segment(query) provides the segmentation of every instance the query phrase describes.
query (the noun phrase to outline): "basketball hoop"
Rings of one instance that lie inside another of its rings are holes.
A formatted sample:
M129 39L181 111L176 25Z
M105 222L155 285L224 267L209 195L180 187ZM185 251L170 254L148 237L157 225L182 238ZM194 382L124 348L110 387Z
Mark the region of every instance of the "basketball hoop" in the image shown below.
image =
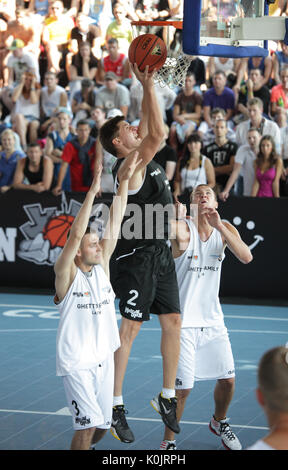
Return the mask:
M159 27L164 27L164 32L163 36L167 49L167 58L164 64L155 74L155 82L163 87L168 86L171 88L178 86L183 87L185 82L185 78L192 59L192 56L183 53L182 46L182 39L175 48L171 47L176 29L182 31L183 21L176 21L171 20L167 21L131 21L133 38L135 38L142 34L149 33L154 34Z

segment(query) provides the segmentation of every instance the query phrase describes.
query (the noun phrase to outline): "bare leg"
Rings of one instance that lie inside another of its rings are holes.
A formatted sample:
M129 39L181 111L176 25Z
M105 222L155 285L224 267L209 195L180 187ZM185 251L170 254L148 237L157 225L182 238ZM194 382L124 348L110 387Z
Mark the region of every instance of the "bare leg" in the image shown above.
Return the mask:
M161 351L163 359L163 388L174 389L178 363L180 348L180 340L181 318L180 314L172 313L170 314L160 315L159 318L162 330L161 347Z
M26 150L27 145L26 136L28 123L27 121L22 114L20 114L16 113L13 119L15 126L15 130L18 134L20 138L21 146L22 146L24 151Z
M39 121L33 121L29 123L29 143L33 143L37 142L38 136Z
M107 429L102 429L96 428L96 429L92 438L92 440L91 444L95 444L101 440L103 438L107 431Z
M89 450L91 443L92 438L95 430L95 427L94 427L82 430L80 430L75 432L72 440L70 449L73 450Z
M129 357L132 345L140 329L142 322L135 321L127 319L122 316L122 320L119 333L120 335L121 347L116 351L114 356L115 364L114 396L122 396L122 388Z
M190 393L191 389L185 389L183 390L176 390L177 404L176 417L177 415L177 420L179 423L183 414L186 402L187 399ZM165 425L164 440L174 440L174 436L175 436L174 432L166 426Z
M229 379L219 379L216 384L214 392L215 409L214 418L218 421L225 418L230 404L232 400L234 394L235 386L235 378Z

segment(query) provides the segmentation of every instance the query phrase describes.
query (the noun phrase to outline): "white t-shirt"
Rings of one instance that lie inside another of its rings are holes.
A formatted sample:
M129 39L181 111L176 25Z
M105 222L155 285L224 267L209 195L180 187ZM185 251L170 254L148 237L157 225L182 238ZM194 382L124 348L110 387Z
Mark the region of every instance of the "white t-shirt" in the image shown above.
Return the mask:
M251 196L251 193L254 180L255 173L253 163L256 159L256 155L248 144L240 146L238 149L235 156L235 163L238 163L242 165L241 170L241 174L243 177L243 183L244 187L243 194L245 196Z
M247 450L276 450L267 444L261 439L257 441L252 445L245 449Z
M75 370L88 369L93 368L103 361L120 346L120 341L116 317L115 306L114 302L115 296L111 285L101 265L97 265L92 268L91 275L89 277L77 268L76 276L63 300L57 304L60 314L60 318L57 335L56 344L56 375L61 376L68 375Z
M287 160L288 158L288 126L283 127L285 128L280 128L281 144L281 153L283 160Z
M14 72L14 83L18 84L19 82L20 84L21 77L25 72L35 68L37 81L40 81L39 71L39 67L36 58L30 53L26 52L24 53L23 53L22 57L15 57L13 54L9 55L7 62L7 66L8 68L12 68Z
M181 189L182 193L186 188L195 188L197 185L202 184L207 184L207 179L205 165L205 161L207 157L203 155L202 158L201 166L193 170L190 170L185 167L181 169L180 176L181 174Z
M280 154L281 150L281 146L280 129L278 125L274 122L263 117L264 123L262 131L262 136L267 135L272 136L275 142L276 152ZM247 136L248 136L248 132L251 126L251 122L250 119L241 123L236 126L236 143L240 146L248 143Z
M55 109L60 106L60 98L62 93L65 92L64 88L58 85L56 85L56 87L54 91L50 94L48 92L48 87L46 86L41 89L41 106L43 110L45 117L51 117Z
M182 328L212 327L224 325L224 319L222 310L219 299L219 292L222 262L224 258L224 247L221 234L214 228L208 240L204 242L200 239L198 231L193 222L189 219L184 219L190 230L190 239L189 244L185 252L179 257L174 259L179 290L180 306L182 324Z

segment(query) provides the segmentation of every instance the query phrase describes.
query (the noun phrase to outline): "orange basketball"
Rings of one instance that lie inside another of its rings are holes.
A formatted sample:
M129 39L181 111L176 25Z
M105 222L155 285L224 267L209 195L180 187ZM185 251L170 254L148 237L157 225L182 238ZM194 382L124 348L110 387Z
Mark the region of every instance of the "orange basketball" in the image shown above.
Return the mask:
M75 218L69 215L62 214L58 216L51 218L46 224L43 230L43 236L44 240L49 240L52 248L59 247L64 247L67 238L67 234Z
M157 36L152 34L144 34L137 37L131 42L128 53L129 60L132 64L136 63L140 71L143 72L148 64L149 66L149 72L151 72L155 69L158 70L162 67L166 60L167 56L167 49L165 44L163 40Z

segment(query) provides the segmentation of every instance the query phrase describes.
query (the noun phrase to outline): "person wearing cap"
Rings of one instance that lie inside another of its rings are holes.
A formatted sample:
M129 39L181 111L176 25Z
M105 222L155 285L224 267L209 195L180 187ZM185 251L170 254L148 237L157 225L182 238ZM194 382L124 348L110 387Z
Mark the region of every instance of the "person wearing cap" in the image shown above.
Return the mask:
M58 85L58 80L56 74L53 72L49 71L45 73L44 82L44 86L41 90L41 132L45 135L50 125L54 122L55 118L54 115L57 110L60 107L66 108L68 100L67 94L64 88Z
M77 91L73 96L71 106L74 117L72 125L75 127L80 119L85 119L89 117L91 109L95 106L95 94L94 85L93 81L88 78L84 78L81 82L81 90Z
M288 348L286 343L286 346L280 346L272 348L265 352L261 358L258 368L258 385L256 391L257 400L266 415L269 427L269 432L264 438L260 439L250 446L245 449L248 450L288 450Z
M122 85L118 83L116 73L110 71L105 74L104 79L104 86L100 87L96 95L95 102L95 106L101 106L107 112L113 108L121 109L120 110L125 118L127 117L128 109L130 105L130 96L129 91L126 86Z
M39 78L36 64L36 60L31 56L31 53L24 52L25 42L21 39L17 38L16 37L8 48L12 53L8 58L7 62L8 72L8 85L15 85L20 83L21 77L24 72L28 71L35 74L37 78Z
M71 131L71 123L73 115L67 108L63 107L59 107L54 117L54 121L56 125L56 129L49 133L47 137L44 152L46 156L50 157L54 165L54 178L56 182L57 180L60 168L62 161L61 157L66 143L71 141L75 136ZM70 172L68 167L62 184L62 190L67 191L71 191L71 185Z

